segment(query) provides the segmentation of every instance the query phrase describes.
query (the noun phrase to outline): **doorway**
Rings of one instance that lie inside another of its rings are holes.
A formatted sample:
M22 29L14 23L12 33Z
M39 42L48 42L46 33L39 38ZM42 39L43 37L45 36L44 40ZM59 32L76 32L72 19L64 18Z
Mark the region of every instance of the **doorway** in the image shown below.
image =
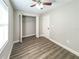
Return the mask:
M22 38L31 36L35 35L38 39L39 37L39 18L35 16L31 16L23 15L19 15L19 23L20 21L19 26L19 30L20 28L19 33L19 40L22 44Z
M23 37L27 37L31 36L36 35L36 17L28 16L24 16L23 14L22 19L22 37L25 38Z

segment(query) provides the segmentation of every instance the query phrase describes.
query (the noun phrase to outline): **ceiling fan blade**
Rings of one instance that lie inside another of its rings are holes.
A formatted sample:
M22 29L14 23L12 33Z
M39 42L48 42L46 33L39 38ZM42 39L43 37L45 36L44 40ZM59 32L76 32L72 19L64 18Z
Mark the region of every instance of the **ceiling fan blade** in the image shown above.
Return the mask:
M37 5L35 4L34 4L29 7L33 7Z
M50 2L44 2L43 5L52 5L52 3Z

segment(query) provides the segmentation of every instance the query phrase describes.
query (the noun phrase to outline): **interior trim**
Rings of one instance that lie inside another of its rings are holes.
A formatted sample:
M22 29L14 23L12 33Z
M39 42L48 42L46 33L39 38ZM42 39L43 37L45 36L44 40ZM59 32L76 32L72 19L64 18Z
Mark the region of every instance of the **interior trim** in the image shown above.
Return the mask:
M34 36L36 34L29 34L31 35L22 36L23 38L31 36Z

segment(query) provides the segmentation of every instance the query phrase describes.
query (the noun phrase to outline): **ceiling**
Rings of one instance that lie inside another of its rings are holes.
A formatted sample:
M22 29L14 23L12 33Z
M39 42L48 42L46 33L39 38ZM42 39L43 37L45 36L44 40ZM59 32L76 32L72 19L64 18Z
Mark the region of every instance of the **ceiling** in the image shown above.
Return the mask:
M33 3L33 1L31 0L11 0L11 2L13 6L14 9L17 10L24 11L24 12L37 14L43 13L48 11L54 8L62 5L68 3L72 1L73 0L57 0L51 5L53 6L44 6L44 8L42 10L36 7L30 7Z

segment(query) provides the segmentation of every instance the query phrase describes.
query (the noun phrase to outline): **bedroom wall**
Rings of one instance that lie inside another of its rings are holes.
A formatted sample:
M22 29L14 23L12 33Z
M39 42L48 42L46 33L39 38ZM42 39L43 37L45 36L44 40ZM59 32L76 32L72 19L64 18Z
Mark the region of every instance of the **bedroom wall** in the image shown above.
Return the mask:
M32 36L30 35L35 35L36 33L36 17L27 16L23 16L23 20L22 25L23 29L22 27L23 32L22 36L23 34L23 37Z
M12 49L13 43L13 9L11 5L9 0L4 0L6 3L9 9L9 40L7 44L4 49L0 55L0 59L9 59L10 54Z
M47 14L48 16L49 14L49 18L50 24L49 22L50 28L50 32L49 30L50 35L49 36L52 40L53 42L53 40L59 43L63 46L69 49L70 51L71 49L71 53L72 52L79 56L79 0L73 0L73 1L69 3L64 5L57 8L53 8L53 10ZM43 23L45 22L41 23L46 27L47 26ZM46 17L46 15L45 13L45 15L42 17ZM46 19L41 19L44 20ZM44 30L43 32L45 32Z
M14 10L14 15L13 13L14 17L14 29L13 27L14 31L14 37L13 41L18 42L19 40L19 12L18 12Z

